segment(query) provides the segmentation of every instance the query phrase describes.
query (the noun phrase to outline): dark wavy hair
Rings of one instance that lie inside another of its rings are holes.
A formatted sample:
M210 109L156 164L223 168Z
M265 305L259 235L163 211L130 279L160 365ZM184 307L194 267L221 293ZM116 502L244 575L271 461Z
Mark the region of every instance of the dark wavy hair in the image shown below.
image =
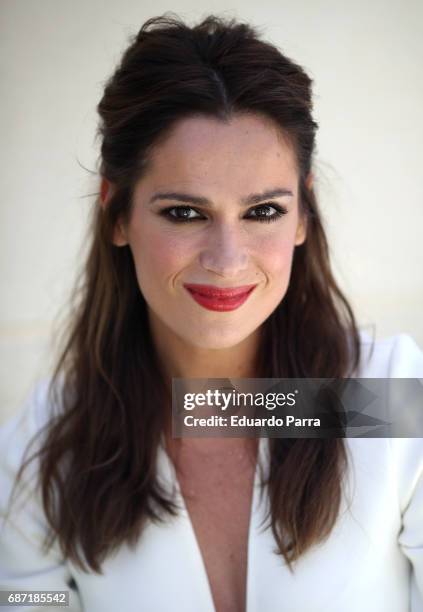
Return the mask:
M108 206L95 205L89 254L75 291L75 304L50 389L52 404L60 407L49 420L37 452L22 463L15 485L28 462L38 457L41 499L50 529L45 548L57 538L65 557L100 574L104 558L123 543L135 545L147 520L162 521L179 511L169 491L164 489L157 478L156 459L170 403L169 383L160 367L148 323L146 304L138 285L130 248L113 246L112 237L117 221L129 217L134 186L148 169L150 153L179 119L200 115L226 121L237 113L254 113L273 121L293 146L298 164L300 209L307 219L307 240L295 248L289 287L283 300L263 324L261 345L257 359L257 377L289 377L342 378L352 375L360 361L359 337L354 314L331 273L328 246L313 188L306 181L312 169L317 124L312 117L312 81L303 69L271 44L262 40L256 28L244 23L211 15L191 28L172 13L147 20L124 53L119 65L106 84L99 106L101 147L100 176L115 185ZM270 502L268 521L279 549L289 566L310 547L327 537L337 520L343 491L343 479L348 462L343 438L324 439L274 439L270 441L270 471L265 483Z

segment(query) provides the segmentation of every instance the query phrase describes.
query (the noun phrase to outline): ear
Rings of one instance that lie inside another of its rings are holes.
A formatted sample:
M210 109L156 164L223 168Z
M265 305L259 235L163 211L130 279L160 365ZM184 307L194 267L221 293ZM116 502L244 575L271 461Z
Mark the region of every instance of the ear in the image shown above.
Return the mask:
M305 242L307 233L307 217L304 213L300 213L296 232L295 245L297 246L302 244ZM313 187L314 175L310 172L305 181L306 189L309 190Z
M114 185L109 181L106 178L102 177L100 187L100 204L103 210L105 210L111 198L115 191ZM118 221L114 230L113 237L112 241L115 246L126 246L128 242L125 229L123 222Z
M300 213L296 232L295 241L295 245L298 246L304 243L306 238L307 232L307 220L306 216L302 213Z
M309 191L313 186L314 178L314 176L311 171L307 176L306 181L306 187Z

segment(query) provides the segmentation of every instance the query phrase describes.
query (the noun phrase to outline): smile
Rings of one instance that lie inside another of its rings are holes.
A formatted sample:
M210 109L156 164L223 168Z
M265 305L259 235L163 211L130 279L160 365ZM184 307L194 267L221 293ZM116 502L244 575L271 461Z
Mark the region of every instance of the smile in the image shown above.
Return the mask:
M221 288L209 285L191 284L185 284L184 286L196 302L204 308L215 311L230 311L239 308L248 298L257 285L251 285L229 288Z

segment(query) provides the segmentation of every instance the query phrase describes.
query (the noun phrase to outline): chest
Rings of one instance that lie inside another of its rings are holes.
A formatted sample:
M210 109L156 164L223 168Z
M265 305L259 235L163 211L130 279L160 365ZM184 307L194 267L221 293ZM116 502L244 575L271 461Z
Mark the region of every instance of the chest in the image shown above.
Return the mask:
M149 521L135 549L123 546L104 563L102 575L84 572L70 564L69 569L77 584L83 604L80 609L113 612L122 608L127 612L167 612L171 610L187 612L239 612L321 611L328 612L374 612L378 610L397 612L410 609L410 570L408 560L400 549L397 540L401 527L398 505L397 483L393 481L388 446L385 439L351 439L351 481L339 520L329 538L320 545L314 547L300 559L293 573L288 570L280 556L275 554L276 545L271 529L264 527L269 509L267 494L260 496L260 488L255 487L254 508L249 526L247 587L244 591L238 588L244 572L228 574L228 567L233 569L233 564L227 562L226 549L239 550L234 544L236 537L229 527L224 533L219 528L208 546L199 542L203 537L196 516L198 507L205 506L200 516L205 516L206 534L220 513L224 530L228 524L240 532L236 517L241 516L229 489L240 491L247 481L245 466L229 461L213 474L199 461L192 461L193 469L204 475L197 482L190 477L185 484L191 484L190 494L195 498L196 490L206 489L206 496L193 507L188 498L183 500L190 506L199 536L195 534L191 518L184 507L174 519L159 523ZM171 491L175 480L175 474L167 453L160 454L160 472L163 484ZM204 562L219 545L224 555L215 554L216 563L226 563L223 580L219 583L210 561ZM230 487L225 481L225 475L233 480ZM180 473L177 484L184 483L184 477ZM245 590L247 594L245 609L242 603ZM232 522L227 524L225 513Z
M187 462L178 471L178 482L191 523L207 576L216 612L244 612L246 605L246 593L248 546L248 539L255 468L253 464L244 458L240 458L231 461L227 466L217 463L202 469Z

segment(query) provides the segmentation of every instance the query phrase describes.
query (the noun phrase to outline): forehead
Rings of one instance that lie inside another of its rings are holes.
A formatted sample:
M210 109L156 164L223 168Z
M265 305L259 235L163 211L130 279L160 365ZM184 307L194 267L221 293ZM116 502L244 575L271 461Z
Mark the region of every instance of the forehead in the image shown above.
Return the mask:
M159 143L153 149L149 157L150 162L148 171L142 181L144 187L153 189L180 185L214 189L225 188L226 192L233 190L234 194L247 193L263 190L279 184L282 180L288 186L295 190L298 175L295 154L289 142L275 123L259 115L245 114L236 114L228 121L202 116L195 116L179 120Z

